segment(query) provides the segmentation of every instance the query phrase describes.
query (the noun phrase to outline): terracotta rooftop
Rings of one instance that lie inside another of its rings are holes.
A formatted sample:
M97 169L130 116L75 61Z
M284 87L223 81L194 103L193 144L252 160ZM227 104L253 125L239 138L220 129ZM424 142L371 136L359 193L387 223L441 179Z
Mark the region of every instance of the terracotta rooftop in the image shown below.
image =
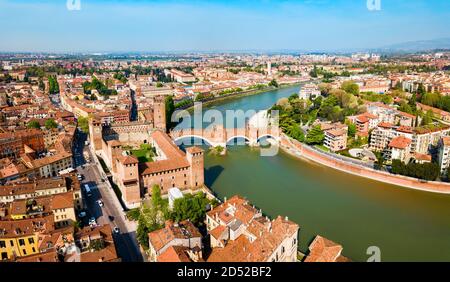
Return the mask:
M393 126L393 124L385 122L381 122L377 125L380 127L387 128L392 128Z
M119 159L120 162L124 165L138 164L139 163L138 159L134 156L130 155L126 156L121 156Z
M450 136L444 136L446 137L442 137L442 141L445 146L450 146Z
M17 258L15 261L18 262L59 262L58 255L55 249L52 249L46 252L40 253L38 253L33 255L22 257Z
M14 220L0 221L0 238L13 238L27 236L32 235L38 233L42 233L46 231L50 231L54 229L53 224L54 223L53 218L53 214L47 216L39 218L35 218L20 220Z
M342 129L333 129L331 130L326 131L326 133L330 134L336 137L345 135L348 132Z
M315 238L309 247L310 252L304 261L307 262L333 262L344 261L349 260L342 256L341 253L343 249L342 246L332 241L318 235Z
M209 262L266 262L284 240L298 231L298 225L282 217L277 217L273 222L261 216L258 220L252 220L247 228L247 232L256 238L253 242L250 242L246 235L242 234L235 240L231 240L226 244L224 248L213 248L211 253L207 260Z
M154 131L151 136L153 140L162 151L167 159L158 161L152 162L147 163L141 166L142 172L143 175L173 170L183 168L189 167L189 162L187 161L185 153L179 149L177 145L173 142L167 134L160 131Z
M400 149L404 149L408 147L411 144L412 140L403 136L399 136L392 139L388 146L394 148Z
M413 128L408 126L399 126L396 130L400 132L409 133L413 133Z
M171 221L167 221L165 227L161 229L152 232L148 234L149 238L149 242L157 252L163 248L169 243L173 240L178 239L186 239L193 238L202 237L202 236L196 227L189 221L185 220L177 224Z
M428 154L426 154L416 153L418 152L414 153L414 158L417 160L431 162L432 158L432 156Z
M93 240L100 238L105 241L105 246L103 249L96 251L87 251L80 254L80 262L113 262L121 260L117 255L117 254L112 234L110 225L105 225L94 228L86 227L76 234L76 239L82 240L87 238L91 238Z
M226 247L220 248L214 248L207 260L213 262L260 262L267 261L283 240L294 235L298 231L299 227L297 224L285 218L279 216L274 221L262 216L261 212L254 207L250 205L248 201L243 198L238 196L234 196L220 205L214 208L206 214L220 225L209 232L212 237L219 239L230 230L236 230L244 226L246 231L234 240L224 242ZM253 237L252 243L247 236Z
M157 261L160 262L191 262L191 260L187 254L186 252L190 249L189 248L181 246L171 246L168 248L162 253L157 257Z

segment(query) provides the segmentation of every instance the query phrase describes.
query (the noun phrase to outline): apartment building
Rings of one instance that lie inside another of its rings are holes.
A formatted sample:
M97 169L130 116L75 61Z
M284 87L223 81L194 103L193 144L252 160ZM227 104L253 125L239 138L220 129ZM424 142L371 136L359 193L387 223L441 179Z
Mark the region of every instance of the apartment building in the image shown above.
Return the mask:
M390 142L386 151L385 152L385 159L390 160L399 160L405 163L409 163L409 162L411 158L411 146L412 140L406 137L402 136L397 136L399 137L394 137Z
M441 175L446 175L446 173L450 165L450 137L446 136L444 138L443 136L439 142L439 147L438 145L439 151L439 163L438 163L440 167Z
M313 100L320 96L321 94L321 93L317 85L315 84L306 84L302 86L299 93L299 98L305 100Z
M17 220L0 220L0 256L1 260L13 260L18 257L22 257L39 253L39 242L38 238L40 234L53 230L53 215L49 215L45 217Z
M68 195L72 195L72 206L79 210L83 208L83 201L81 193L80 184L77 178L74 174L70 174L63 177L44 179L39 179L31 181L24 181L8 183L4 185L0 185L0 203L8 204L17 201L25 201L39 197L41 197L64 194L64 199Z
M344 150L347 148L348 126L339 122L335 123L327 123L323 122L325 123L320 123L321 128L325 135L324 146L334 152Z
M356 125L357 133L357 135L363 137L367 137L369 133L369 129L370 130L376 127L379 123L379 121L378 116L368 113L370 112L366 112L364 113L359 115L353 116L348 116L347 119L352 123Z
M50 153L51 155L40 158L35 159L29 155L22 155L22 161L26 167L35 171L38 177L54 177L58 175L60 171L66 170L73 167L73 162L72 153L63 150L54 154Z
M333 130L329 130L325 131L325 133L324 146L334 152L339 151L345 150L347 147L348 130L342 129L331 129Z

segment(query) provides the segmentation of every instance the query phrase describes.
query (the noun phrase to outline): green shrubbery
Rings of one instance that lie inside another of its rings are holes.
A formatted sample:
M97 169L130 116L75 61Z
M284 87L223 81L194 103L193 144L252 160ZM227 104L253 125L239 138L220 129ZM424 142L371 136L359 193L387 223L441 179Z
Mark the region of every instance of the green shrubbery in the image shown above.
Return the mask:
M392 173L421 179L431 181L433 181L437 179L439 175L439 166L434 163L423 163L425 164L413 163L406 164L398 160L392 160Z

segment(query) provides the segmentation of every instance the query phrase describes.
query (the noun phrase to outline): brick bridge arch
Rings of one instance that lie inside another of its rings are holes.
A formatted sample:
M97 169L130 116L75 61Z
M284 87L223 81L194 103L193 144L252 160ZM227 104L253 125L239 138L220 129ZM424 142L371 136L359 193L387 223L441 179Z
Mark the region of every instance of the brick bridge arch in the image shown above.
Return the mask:
M171 137L175 142L185 138L198 138L203 140L213 147L219 146L226 147L230 141L236 138L243 138L252 146L256 146L259 142L261 138L270 137L278 141L280 137L278 126L266 127L261 127L259 128L251 126L247 124L244 128L226 128L221 125L216 125L198 129L193 128L179 129L172 130L170 133Z

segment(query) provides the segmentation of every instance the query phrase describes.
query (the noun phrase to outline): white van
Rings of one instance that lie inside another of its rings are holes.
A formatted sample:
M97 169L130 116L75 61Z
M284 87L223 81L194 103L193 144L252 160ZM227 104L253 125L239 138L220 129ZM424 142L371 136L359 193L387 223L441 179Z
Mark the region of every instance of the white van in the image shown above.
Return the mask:
M88 184L85 184L84 186L86 195L89 197L92 196L92 193L90 188Z

